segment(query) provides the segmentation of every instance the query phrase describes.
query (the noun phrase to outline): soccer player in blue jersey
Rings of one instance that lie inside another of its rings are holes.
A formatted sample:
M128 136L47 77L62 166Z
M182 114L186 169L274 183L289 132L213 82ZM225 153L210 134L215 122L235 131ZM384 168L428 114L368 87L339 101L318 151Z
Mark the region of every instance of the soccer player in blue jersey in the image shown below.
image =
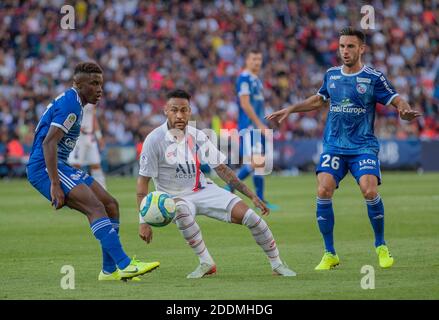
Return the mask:
M263 168L265 165L265 136L268 129L264 120L265 115L263 89L262 81L258 77L262 64L263 57L261 51L252 48L246 55L245 68L236 81L236 90L238 97L239 112L238 125L238 129L240 132L240 151L244 164L239 170L237 175L240 180L244 180L251 174L253 174L253 181L257 196L266 203L267 207L273 210L279 209L276 205L268 203L264 196L264 176L255 173L255 168ZM255 128L261 131L259 133L255 132ZM232 187L228 186L229 190L233 191Z
M159 262L146 263L129 258L123 249L118 236L119 224L119 209L118 202L90 176L82 171L68 165L67 160L70 153L73 149L80 133L83 106L88 103L96 104L102 95L103 75L101 67L93 62L82 62L75 67L73 78L73 87L58 96L48 105L37 126L32 149L27 167L27 174L29 182L59 210L65 205L86 215L89 221L91 230L96 238L100 241L103 255L103 266L97 280L119 280L130 279L150 271L158 267Z
M323 84L318 92L304 101L288 107L266 117L270 120L276 120L280 123L287 118L289 114L296 112L305 112L329 107L323 141L323 151L316 171L318 183L316 216L318 225L324 241L326 251L320 263L316 266L315 270L328 270L339 264L339 258L336 253L333 239L334 217L332 202L332 197L335 190L348 171L354 176L366 201L368 214L375 236L375 245L380 267L387 268L392 266L394 261L384 239L384 206L377 189L381 182L380 164L378 159L379 145L374 133L375 106L377 102L386 105L391 105L397 108L401 119L410 121L422 115L417 111L412 110L408 103L397 94L392 86L381 72L363 64L361 57L365 49L365 36L361 31L348 27L340 31L339 46L339 51L344 65L328 69L324 77Z

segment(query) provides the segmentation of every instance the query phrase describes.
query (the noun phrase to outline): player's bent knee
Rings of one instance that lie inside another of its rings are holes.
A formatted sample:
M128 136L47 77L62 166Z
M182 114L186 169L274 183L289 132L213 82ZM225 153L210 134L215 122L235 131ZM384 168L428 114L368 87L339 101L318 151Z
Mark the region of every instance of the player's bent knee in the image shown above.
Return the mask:
M376 188L367 188L363 190L362 191L363 195L365 199L370 200L375 199L377 197L378 193Z
M104 205L107 213L111 218L118 219L119 217L119 204L117 200L115 198L111 197L110 198Z
M230 222L236 224L242 224L246 213L249 209L249 208L245 203L244 201L240 200L235 203L232 204L233 206L231 210L230 218Z
M107 215L106 214L105 206L99 200L96 204L90 205L88 206L87 215L89 215L93 216L97 215L101 216L103 212L103 215Z
M318 188L318 197L323 199L327 199L332 198L334 191L334 189L325 185L319 185Z
M191 219L192 217L191 212L189 207L185 202L180 200L181 201L176 201L176 210L175 221L181 220L184 219Z

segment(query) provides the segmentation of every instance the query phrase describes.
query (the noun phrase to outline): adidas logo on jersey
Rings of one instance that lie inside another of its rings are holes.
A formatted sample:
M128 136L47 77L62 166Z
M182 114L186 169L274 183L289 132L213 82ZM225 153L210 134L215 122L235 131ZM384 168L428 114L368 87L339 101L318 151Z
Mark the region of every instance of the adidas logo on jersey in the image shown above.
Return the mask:
M329 88L333 88L334 90L335 86L335 83L331 83L329 87Z

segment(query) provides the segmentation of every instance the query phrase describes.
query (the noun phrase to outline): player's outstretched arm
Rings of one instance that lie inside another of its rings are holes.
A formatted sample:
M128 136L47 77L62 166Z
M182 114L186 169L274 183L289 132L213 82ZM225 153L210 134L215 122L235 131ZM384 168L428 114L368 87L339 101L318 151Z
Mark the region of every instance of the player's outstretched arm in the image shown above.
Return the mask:
M321 108L327 104L327 103L322 96L316 94L310 97L303 101L275 112L265 117L268 120L272 120L276 121L280 123L286 119L291 113L300 112L306 112L316 110Z
M269 210L263 201L257 197L257 195L252 192L236 175L233 170L228 167L226 164L221 164L214 169L220 178L234 189L238 190L250 199L251 199L254 205L261 210L262 215L269 215Z
M48 133L44 140L42 145L45 162L47 169L48 175L51 182L51 200L52 204L56 209L60 209L64 204L65 200L65 196L60 184L60 179L58 174L57 157L57 152L58 144L63 137L65 133L59 128L55 126L50 126Z
M396 107L399 113L401 119L405 120L410 121L420 116L422 116L422 113L418 111L411 109L410 105L403 99L399 96L397 96L392 100L391 104L395 107Z
M146 195L147 197L148 191L148 185L151 177L147 177L139 175L138 179L137 180L137 212L139 212L141 202ZM147 243L150 243L152 240L152 230L150 226L148 224L144 223L140 223L139 226L139 237Z

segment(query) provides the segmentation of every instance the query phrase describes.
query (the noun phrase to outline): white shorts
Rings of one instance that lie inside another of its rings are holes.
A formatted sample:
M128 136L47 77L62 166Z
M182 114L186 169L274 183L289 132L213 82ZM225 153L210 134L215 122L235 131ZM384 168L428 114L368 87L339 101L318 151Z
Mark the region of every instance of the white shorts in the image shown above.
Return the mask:
M234 205L242 200L238 196L220 187L213 183L207 183L205 188L187 195L173 197L180 200L176 201L176 206L183 204L186 204L189 208L192 215L203 215L222 221L231 222L231 211Z
M101 163L101 159L99 151L98 144L93 134L81 134L78 139L76 144L68 159L68 163L72 165L76 165L83 166L99 164Z

